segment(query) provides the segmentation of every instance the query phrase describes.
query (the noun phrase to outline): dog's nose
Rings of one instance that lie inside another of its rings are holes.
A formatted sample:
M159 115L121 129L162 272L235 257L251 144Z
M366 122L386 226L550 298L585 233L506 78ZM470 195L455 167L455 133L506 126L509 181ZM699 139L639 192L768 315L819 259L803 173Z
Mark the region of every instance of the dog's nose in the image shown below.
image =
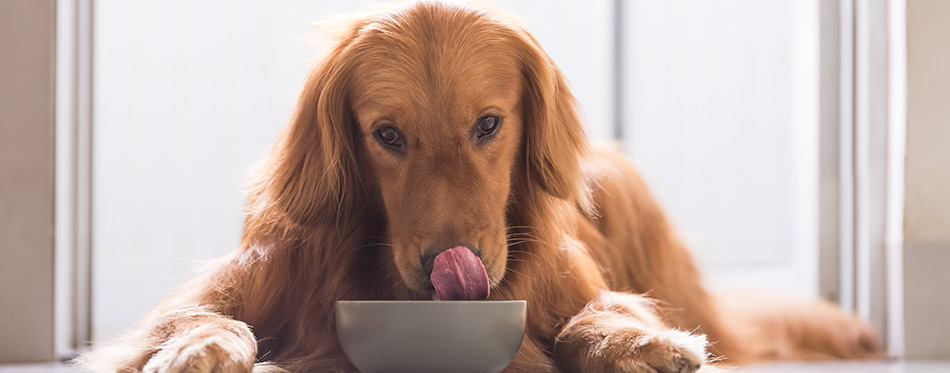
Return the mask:
M481 260L481 251L470 245L459 245L455 245L444 247L428 249L420 258L425 278L428 279L431 275L433 268L435 259L438 255L447 250L454 247L461 246L468 248L475 255Z

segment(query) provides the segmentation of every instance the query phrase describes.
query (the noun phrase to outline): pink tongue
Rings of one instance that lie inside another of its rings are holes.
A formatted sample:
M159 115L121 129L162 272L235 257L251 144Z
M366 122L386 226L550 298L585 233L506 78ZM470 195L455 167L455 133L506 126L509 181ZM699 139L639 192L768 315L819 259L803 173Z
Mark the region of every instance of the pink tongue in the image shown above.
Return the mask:
M489 283L486 271L481 260L466 247L458 246L445 251L436 256L430 278L440 300L475 300L488 298L489 293Z

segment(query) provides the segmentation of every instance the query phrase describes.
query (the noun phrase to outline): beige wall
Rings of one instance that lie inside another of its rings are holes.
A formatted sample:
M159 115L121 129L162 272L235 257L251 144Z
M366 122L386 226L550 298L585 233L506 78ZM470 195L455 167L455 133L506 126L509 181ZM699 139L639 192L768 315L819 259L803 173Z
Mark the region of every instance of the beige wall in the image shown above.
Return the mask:
M2 0L0 4L0 110L0 362L40 361L53 359L53 285L54 99L55 0Z
M943 0L909 0L908 8L908 123L906 219L905 234L907 240L919 243L950 243L950 168L950 2Z
M906 196L905 216L904 273L906 354L911 358L950 359L950 262L950 0L907 0L907 85L907 142L905 190Z

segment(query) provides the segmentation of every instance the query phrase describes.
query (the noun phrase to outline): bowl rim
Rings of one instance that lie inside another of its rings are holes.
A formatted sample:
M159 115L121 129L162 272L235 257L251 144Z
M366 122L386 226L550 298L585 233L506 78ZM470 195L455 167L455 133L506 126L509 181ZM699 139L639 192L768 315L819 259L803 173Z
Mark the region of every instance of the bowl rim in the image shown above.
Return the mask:
M527 300L448 300L444 301L424 300L337 300L336 303L339 304L343 303L348 304L520 304L526 304Z

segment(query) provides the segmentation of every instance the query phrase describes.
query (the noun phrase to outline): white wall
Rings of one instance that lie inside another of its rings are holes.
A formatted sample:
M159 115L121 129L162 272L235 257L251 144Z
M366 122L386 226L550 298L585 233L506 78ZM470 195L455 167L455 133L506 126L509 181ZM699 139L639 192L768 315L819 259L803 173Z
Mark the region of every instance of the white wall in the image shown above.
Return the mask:
M198 263L221 255L237 248L242 220L243 177L252 163L264 157L277 133L291 114L306 72L320 51L307 40L317 35L309 22L356 10L368 1L276 1L272 2L198 1L136 1L102 0L94 3L93 192L93 250L92 322L94 339L106 339L125 328L184 280ZM589 132L596 137L608 137L611 123L611 27L608 0L586 2L533 0L498 3L500 7L523 17L528 26L573 83L591 126Z

